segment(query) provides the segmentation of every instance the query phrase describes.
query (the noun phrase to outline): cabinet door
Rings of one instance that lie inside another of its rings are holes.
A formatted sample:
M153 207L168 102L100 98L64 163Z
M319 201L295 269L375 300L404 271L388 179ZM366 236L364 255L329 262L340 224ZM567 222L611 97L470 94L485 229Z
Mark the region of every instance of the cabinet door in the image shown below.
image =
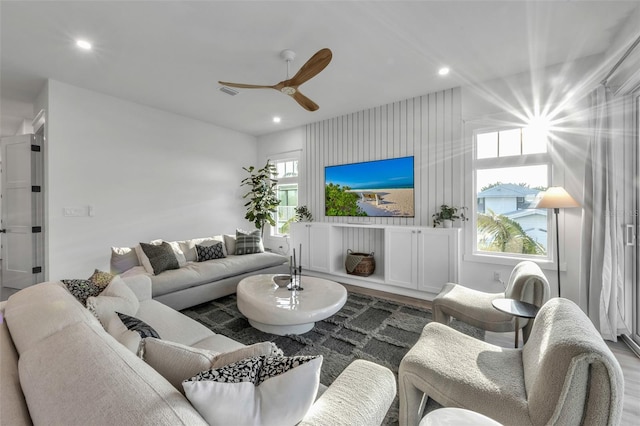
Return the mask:
M418 234L416 229L410 228L387 228L385 234L385 282L391 285L414 289L417 289L418 267L417 262L416 245Z
M425 230L419 234L418 243L419 269L420 267L419 276L418 289L424 291L435 293L439 293L445 283L450 282L457 282L458 276L458 231L453 229L449 232L444 232L437 230L439 232L432 232Z
M309 251L310 251L308 223L300 222L295 222L291 224L291 245L290 249L296 248L296 252L299 257L299 248L301 244L303 248L302 253L302 258L297 261L302 265L303 268L309 268ZM290 256L293 252L291 251Z
M308 230L309 248L308 252L309 258L308 268L311 270L330 273L330 249L331 245L330 236L330 226L311 223L313 224L308 224ZM305 249L303 245L303 260L305 255L304 253Z
M303 269L307 269L322 272L330 272L330 226L323 224L303 222L292 223L291 230L291 250L295 249L298 257L297 261L302 265ZM302 253L301 259L300 252Z

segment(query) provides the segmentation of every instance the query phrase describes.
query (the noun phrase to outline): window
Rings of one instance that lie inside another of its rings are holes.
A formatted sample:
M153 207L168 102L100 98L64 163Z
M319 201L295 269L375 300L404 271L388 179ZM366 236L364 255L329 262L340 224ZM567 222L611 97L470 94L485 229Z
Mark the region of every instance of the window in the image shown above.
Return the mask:
M292 159L274 160L277 171L277 178L278 182L277 186L278 198L281 200L276 213L276 228L272 230L272 234L277 236L289 234L289 227L295 216L295 209L298 205L298 160Z
M548 258L548 209L533 209L536 194L548 188L550 173L550 160L547 150L548 137L545 132L536 131L530 128L511 128L488 131L476 131L474 139L474 183L477 202L473 216L474 224L474 253L487 255L521 257L530 256Z

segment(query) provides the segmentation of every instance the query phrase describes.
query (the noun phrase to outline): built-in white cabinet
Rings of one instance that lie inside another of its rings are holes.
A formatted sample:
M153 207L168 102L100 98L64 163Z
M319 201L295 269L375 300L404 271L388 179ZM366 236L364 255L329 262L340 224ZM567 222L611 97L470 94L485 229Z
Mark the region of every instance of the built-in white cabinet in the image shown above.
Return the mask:
M385 230L386 277L385 281L390 285L431 292L439 292L443 284L447 282L456 282L458 278L459 260L458 246L459 242L459 228L443 229L420 227L390 227Z
M461 228L441 228L335 223L309 222L292 223L291 231L292 247L298 252L302 243L302 267L311 273L317 273L339 281L403 294L416 295L423 293L438 293L446 282L457 282L460 264L459 241ZM344 260L348 249L365 253L375 252L376 268L375 273L367 277L356 276L347 274L344 267Z
M307 222L292 223L291 232L292 249L296 249L297 254L300 250L300 246L302 246L302 256L299 261L304 269L329 273L330 271L330 238L331 226L325 223Z

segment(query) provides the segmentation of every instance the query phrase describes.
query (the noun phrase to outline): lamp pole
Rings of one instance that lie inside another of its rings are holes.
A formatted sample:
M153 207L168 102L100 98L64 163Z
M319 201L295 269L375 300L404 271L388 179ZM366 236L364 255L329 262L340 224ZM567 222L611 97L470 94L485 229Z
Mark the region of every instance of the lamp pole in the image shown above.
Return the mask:
M555 207L554 210L555 217L556 233L556 247L557 269L557 277L558 293L558 297L561 297L561 293L560 272L560 259L559 230L559 222L558 218L559 214L559 208Z

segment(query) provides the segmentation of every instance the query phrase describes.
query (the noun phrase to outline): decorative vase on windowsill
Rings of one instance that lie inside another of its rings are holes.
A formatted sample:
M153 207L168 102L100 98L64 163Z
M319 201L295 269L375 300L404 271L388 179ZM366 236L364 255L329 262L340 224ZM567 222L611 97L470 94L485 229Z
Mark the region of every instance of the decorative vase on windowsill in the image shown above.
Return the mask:
M460 219L463 221L469 220L465 215L466 207L459 207L449 206L445 204L440 206L440 211L433 214L433 226L434 228L441 224L443 228L452 228L454 219Z

